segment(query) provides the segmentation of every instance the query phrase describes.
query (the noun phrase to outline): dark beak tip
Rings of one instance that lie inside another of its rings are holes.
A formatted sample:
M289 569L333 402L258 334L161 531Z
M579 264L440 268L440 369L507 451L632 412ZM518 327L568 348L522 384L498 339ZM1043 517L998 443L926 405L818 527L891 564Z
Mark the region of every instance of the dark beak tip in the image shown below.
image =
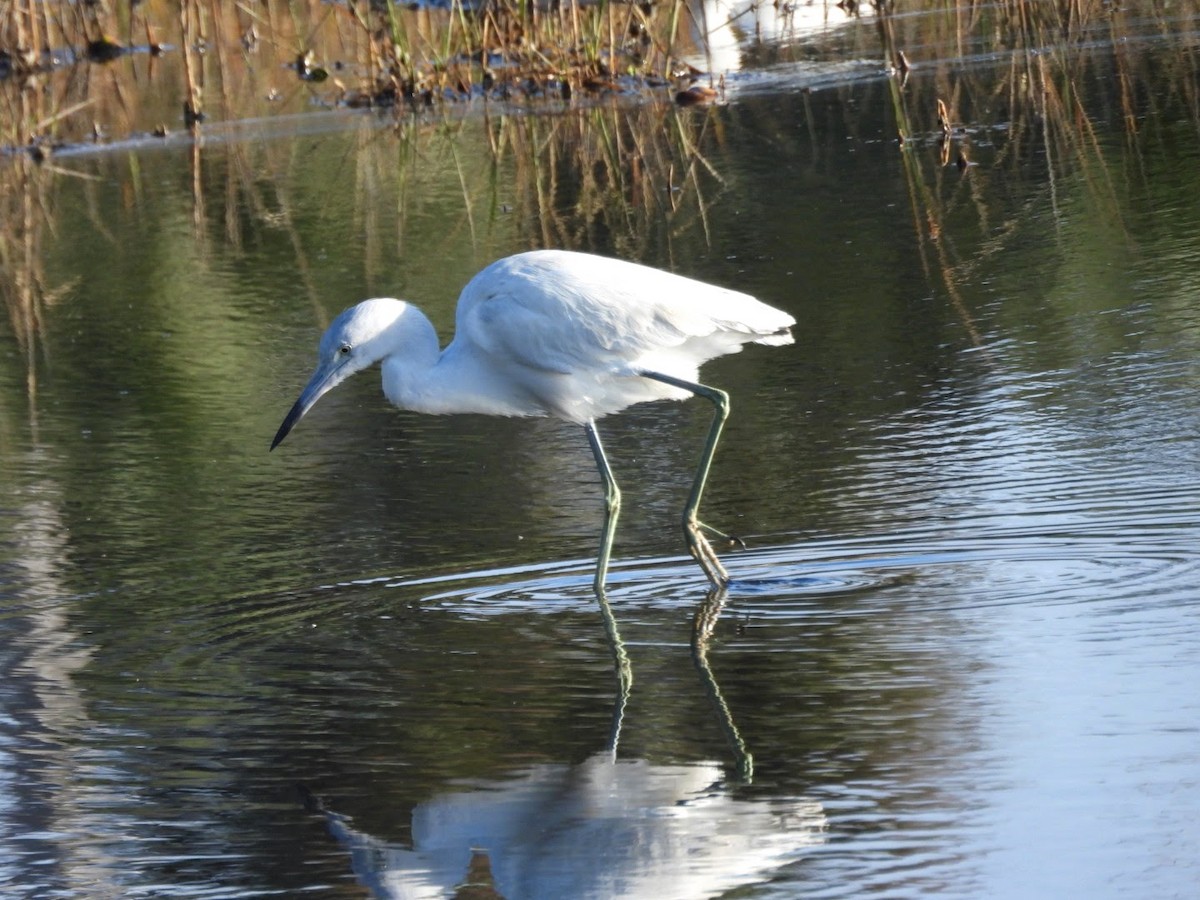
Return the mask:
M295 426L321 397L337 383L337 371L329 372L319 368L294 404L285 416L270 445L270 451L274 450L290 433Z
M301 419L308 408L312 405L312 401L307 401L303 395L288 412L272 440L270 447L272 451L287 437L297 422Z
M268 453L274 451L283 441L289 432L290 430L290 424L289 427L281 428L274 437L271 442Z

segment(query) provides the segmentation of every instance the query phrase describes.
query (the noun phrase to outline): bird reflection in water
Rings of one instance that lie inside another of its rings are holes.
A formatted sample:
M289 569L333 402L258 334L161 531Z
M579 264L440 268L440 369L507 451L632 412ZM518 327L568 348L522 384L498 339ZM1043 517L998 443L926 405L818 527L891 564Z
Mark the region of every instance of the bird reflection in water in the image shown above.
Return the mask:
M736 795L736 782L748 780L753 766L707 660L708 645L725 601L724 590L711 591L693 621L692 657L733 751L738 778L731 784L721 763L663 764L617 756L620 732L633 683L632 668L606 596L598 596L614 662L617 689L609 745L579 765L537 764L502 780L464 782L460 788L417 804L412 812L411 847L356 829L348 816L322 808L332 835L347 849L355 876L379 898L508 898L652 898L656 900L696 900L767 880L825 839L826 817L821 803L805 798L752 799Z

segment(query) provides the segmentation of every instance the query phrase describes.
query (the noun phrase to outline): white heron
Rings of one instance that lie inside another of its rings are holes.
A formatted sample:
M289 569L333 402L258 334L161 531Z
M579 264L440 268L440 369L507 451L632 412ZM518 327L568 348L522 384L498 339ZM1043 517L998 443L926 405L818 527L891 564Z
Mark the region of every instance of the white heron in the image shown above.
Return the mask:
M384 394L399 408L430 414L477 413L508 416L551 416L584 426L605 491L606 514L595 574L596 591L603 591L620 505L620 491L607 460L595 425L597 419L637 403L699 395L713 403L715 412L682 516L687 547L715 588L726 586L729 577L704 533L727 537L697 519L698 507L729 406L728 393L698 382L699 365L713 358L740 350L743 343L790 344L793 317L748 295L634 263L578 252L542 250L517 254L492 263L468 282L457 301L455 337L443 351L430 320L414 305L393 298L368 299L344 311L329 326L319 343L317 368L274 436L273 450L322 395L353 374L381 361Z

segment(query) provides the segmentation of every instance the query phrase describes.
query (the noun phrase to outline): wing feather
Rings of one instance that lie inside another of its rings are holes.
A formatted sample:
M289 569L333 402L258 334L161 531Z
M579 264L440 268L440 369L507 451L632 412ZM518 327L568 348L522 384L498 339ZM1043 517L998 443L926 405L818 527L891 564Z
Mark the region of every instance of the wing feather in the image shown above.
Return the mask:
M618 375L634 374L644 357L658 357L689 342L726 332L726 339L712 341L710 353L698 347L691 365L738 348L739 343L770 336L791 324L792 319L747 295L633 263L563 251L536 251L502 259L482 271L465 287L458 303L455 341L470 344L486 355L513 361L534 370L567 374L585 371ZM744 321L747 311L765 319L761 324Z

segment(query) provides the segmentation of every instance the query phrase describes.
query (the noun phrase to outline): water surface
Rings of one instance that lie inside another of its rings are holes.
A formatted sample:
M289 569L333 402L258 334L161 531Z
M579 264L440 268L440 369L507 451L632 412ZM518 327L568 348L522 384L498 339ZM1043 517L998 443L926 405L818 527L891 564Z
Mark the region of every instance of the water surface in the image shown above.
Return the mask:
M5 191L39 199L10 248L34 247L37 263L6 274L10 313L0 349L0 882L7 897L448 896L469 880L505 897L1192 896L1200 886L1200 634L1197 599L1200 341L1196 110L1178 79L1188 22L1113 47L1091 40L952 65L913 69L902 92L883 73L813 85L785 45L761 76L735 80L728 104L702 109L620 103L523 115L404 122L342 114L337 128L71 157L52 169L14 161ZM733 585L716 598L683 550L676 522L709 413L702 402L643 406L601 424L626 503L608 597L620 641L613 644L589 583L602 501L583 430L551 421L421 417L389 410L371 373L330 394L274 454L266 446L310 370L316 337L334 313L366 295L393 294L420 301L447 337L460 284L495 256L549 244L632 258L750 291L799 319L793 348L751 348L705 369L735 405L706 499L705 519L745 537L747 549L726 554ZM871 30L827 37L829 66L858 65ZM943 166L933 100L953 101L954 151ZM17 291L19 276L40 278L42 294ZM1043 72L1039 92L1008 90Z

